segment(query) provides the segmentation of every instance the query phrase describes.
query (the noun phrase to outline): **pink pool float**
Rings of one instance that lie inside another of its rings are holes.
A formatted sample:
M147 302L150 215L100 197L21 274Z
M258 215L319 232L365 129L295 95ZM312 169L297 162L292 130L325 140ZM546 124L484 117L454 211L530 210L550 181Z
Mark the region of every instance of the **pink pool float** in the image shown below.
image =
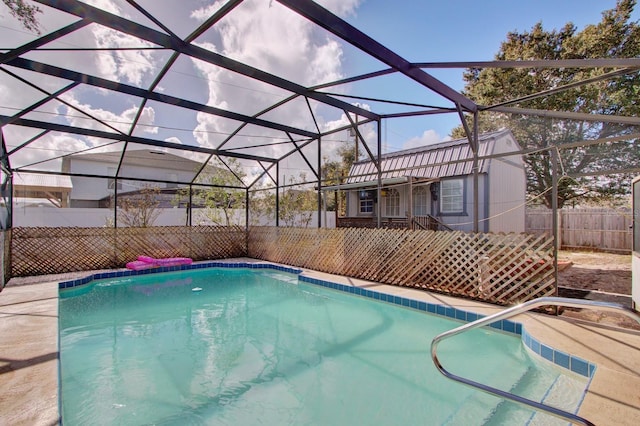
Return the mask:
M127 263L126 266L128 269L135 270L142 270L154 268L184 265L192 264L193 260L190 258L183 257L163 258L155 258L147 256L138 256L137 260Z

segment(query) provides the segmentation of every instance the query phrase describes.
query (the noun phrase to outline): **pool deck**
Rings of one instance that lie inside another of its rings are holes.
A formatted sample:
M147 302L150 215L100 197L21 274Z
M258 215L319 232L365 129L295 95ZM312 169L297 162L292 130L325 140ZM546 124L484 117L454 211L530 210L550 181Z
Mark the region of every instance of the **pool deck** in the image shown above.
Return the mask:
M32 279L17 285L11 282L0 294L0 424L23 425L54 425L59 423L58 400L58 281L90 275L94 271L62 276L51 276ZM512 319L521 323L531 336L555 349L595 363L597 368L578 415L598 425L640 425L640 332L611 327L577 320L527 312ZM375 291L488 315L500 311L501 307L463 299L449 297L408 288L392 286L306 270L304 275L341 284L363 287ZM235 261L265 263L254 259L232 259L224 262Z

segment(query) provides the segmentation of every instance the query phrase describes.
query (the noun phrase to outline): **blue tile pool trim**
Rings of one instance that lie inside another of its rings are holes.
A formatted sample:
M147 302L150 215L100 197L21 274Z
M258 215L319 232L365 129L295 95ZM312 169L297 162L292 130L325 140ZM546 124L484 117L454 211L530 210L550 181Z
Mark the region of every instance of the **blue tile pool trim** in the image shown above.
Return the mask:
M269 263L230 262L212 261L167 267L161 267L138 271L128 270L120 270L94 274L80 279L62 282L58 284L59 289L66 289L84 285L94 280L134 276L176 271L219 267L234 268L269 269L290 273L297 274L299 281L317 285L369 298L467 322L472 322L486 316L452 307L420 301L370 290L350 285L346 285L301 275L303 270ZM580 358L555 349L542 343L530 335L523 327L521 323L508 320L500 320L489 325L489 327L509 333L521 336L522 341L532 352L553 363L585 377L591 378L595 372L596 365Z
M485 315L470 312L447 306L418 301L398 296L381 293L363 288L318 279L299 274L299 281L305 282L361 296L418 310L467 322L472 322L485 317ZM500 320L489 325L489 327L520 336L524 344L532 351L546 360L585 377L591 378L595 372L596 365L580 358L555 349L542 343L530 335L523 327L521 323L508 320Z
M231 262L212 261L210 262L202 262L185 265L181 265L166 267L161 267L135 271L133 270L120 270L94 274L83 278L58 283L58 289L66 289L84 285L89 283L94 280L115 278L144 275L159 273L198 269L219 267L234 268L269 269L296 274L300 274L302 270L295 268L287 267L275 264L265 263Z
M531 351L545 359L557 365L567 369L575 373L585 377L592 378L596 369L596 364L590 362L581 358L572 355L555 349L533 338L525 329L522 335L523 342Z

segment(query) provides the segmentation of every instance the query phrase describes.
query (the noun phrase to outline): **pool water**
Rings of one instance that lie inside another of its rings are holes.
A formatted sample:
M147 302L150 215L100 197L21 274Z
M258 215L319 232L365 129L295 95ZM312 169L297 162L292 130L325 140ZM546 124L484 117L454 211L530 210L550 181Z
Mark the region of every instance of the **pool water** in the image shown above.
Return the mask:
M519 424L567 424L530 411L446 379L434 368L430 356L430 342L436 335L461 324L453 320L301 282L296 275L272 270L213 268L94 281L87 285L60 291L61 410L64 425L104 424L135 425L279 425L360 424L364 425ZM558 367L532 359L519 337L490 329L479 329L441 342L438 356L451 372L537 400L555 396L565 409L576 410L588 379L565 372Z

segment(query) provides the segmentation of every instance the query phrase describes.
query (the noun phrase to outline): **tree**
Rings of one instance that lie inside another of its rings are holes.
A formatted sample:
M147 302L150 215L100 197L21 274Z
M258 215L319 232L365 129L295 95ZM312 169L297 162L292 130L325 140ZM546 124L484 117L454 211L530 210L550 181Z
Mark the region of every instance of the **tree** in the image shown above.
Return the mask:
M307 227L311 221L314 211L317 211L317 196L316 191L288 187L282 191L280 198L280 218L285 226L290 226ZM304 173L300 173L298 179L292 176L287 184L292 185L306 181L306 177Z
M279 195L279 219L284 226L291 227L308 227L313 217L313 212L317 210L317 192L314 190L299 188L295 186L302 186L306 181L306 173L300 173L298 177L292 176L287 180ZM275 201L276 195L274 191L260 191L260 195L254 195L251 199L252 218L254 218L254 222L259 222L260 217L271 218L275 217L276 203Z
M508 34L495 59L500 61L541 59L546 60L639 57L640 53L640 27L630 19L636 0L618 0L615 9L604 11L601 23L586 26L580 33L573 24L568 23L560 30L546 31L539 22L529 32ZM523 149L539 149L539 153L526 156L529 197L542 196L545 205L551 206L551 191L552 174L549 147L566 145L570 143L630 134L636 132L632 127L613 123L587 122L491 113L481 113L479 127L481 132L496 130L502 127L510 128ZM518 69L489 68L485 69L469 69L464 73L465 85L464 93L480 105L491 106L589 78L600 76L612 70L600 68L548 68ZM574 88L551 95L522 101L517 105L526 108L611 115L638 116L640 105L637 100L640 75L636 72ZM569 174L590 175L640 166L640 143L633 136L630 140L579 146L560 150L563 170ZM591 179L586 177L560 180L558 187L558 206L562 207L568 200L598 197L613 197L628 190L629 175L619 174L606 179ZM461 127L454 130L452 137L465 135Z
M118 206L117 215L119 223L125 226L132 227L151 227L162 211L159 210L160 198L159 200L160 189L153 187L147 186L134 193L129 194L125 193L118 198Z
M192 198L195 205L204 205L203 209L197 211L199 222L211 222L218 225L230 226L237 223L240 219L237 212L245 207L245 190L230 188L240 186L245 175L237 159L232 158L224 164L219 162L203 171L198 183L212 185L195 190ZM182 189L178 195L184 197L189 189Z
M356 150L354 145L350 144L346 145L343 145L338 148L337 153L340 159L339 160L329 161L326 157L322 167L321 174L323 181L323 186L336 185L341 184L348 175L352 165L355 161L355 156ZM342 192L338 196L338 207L328 199L328 209L337 209L341 215L346 215L346 193Z
M34 5L25 4L24 0L2 0L9 10L10 14L19 20L26 29L40 34L39 24L36 17L36 13L42 13L42 10L38 7Z

